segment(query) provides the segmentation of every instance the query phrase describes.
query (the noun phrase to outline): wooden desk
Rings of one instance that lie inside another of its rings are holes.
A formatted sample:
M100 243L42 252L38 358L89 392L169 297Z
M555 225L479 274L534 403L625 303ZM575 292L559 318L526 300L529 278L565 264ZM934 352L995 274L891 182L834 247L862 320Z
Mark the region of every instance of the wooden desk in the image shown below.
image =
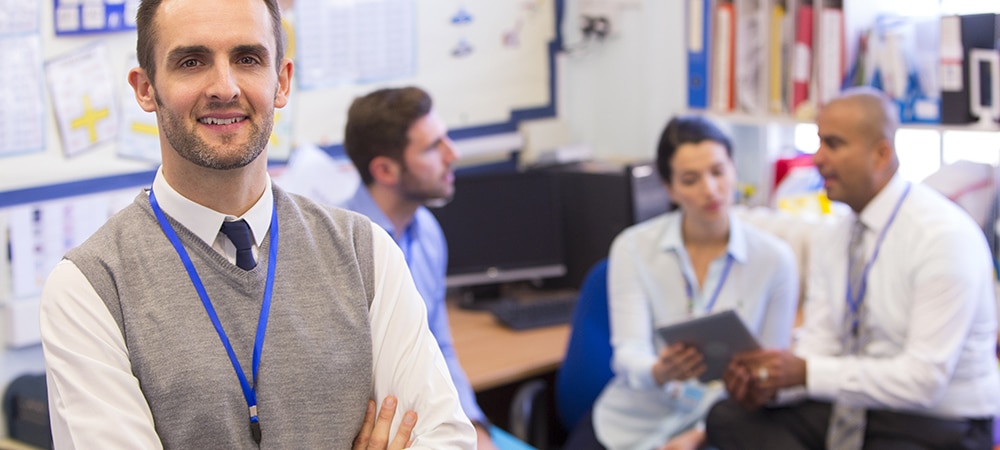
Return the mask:
M0 450L42 450L38 447L32 446L24 443L7 438L0 438Z
M521 331L510 330L497 323L491 313L483 311L473 311L462 309L449 302L448 313L455 350L474 390L478 392L525 379L554 370L559 366L563 358L569 338L570 326L566 324Z

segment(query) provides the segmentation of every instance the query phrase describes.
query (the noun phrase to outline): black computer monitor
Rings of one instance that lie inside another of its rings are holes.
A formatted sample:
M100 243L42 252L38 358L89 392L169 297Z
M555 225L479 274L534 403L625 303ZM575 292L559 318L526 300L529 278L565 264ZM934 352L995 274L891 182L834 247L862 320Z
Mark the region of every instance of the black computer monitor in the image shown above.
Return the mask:
M593 265L608 256L611 243L620 232L630 226L671 210L671 201L653 161L625 165L606 163L583 163L550 169L559 175L562 207L565 226L566 275L544 281L547 288L579 288Z
M535 280L562 276L566 271L564 258L562 216L556 177L551 173L529 171L456 175L454 199L443 207L430 208L443 229L449 248L446 284L449 288L499 284L512 281Z

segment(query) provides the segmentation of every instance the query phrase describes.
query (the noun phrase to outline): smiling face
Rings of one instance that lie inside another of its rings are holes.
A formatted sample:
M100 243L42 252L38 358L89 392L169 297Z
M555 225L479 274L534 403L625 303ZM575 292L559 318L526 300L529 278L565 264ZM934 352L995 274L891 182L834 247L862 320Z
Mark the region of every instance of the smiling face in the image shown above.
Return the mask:
M210 2L191 0L166 0L159 7L154 22L156 41L153 51L156 73L155 83L140 68L129 72L129 81L135 90L137 100L144 110L157 113L164 164L168 164L176 155L200 167L223 170L243 167L256 159L266 147L273 125L274 109L286 105L292 64L285 59L275 68L276 38L273 34L272 17L262 0L214 0Z
M430 200L450 200L454 193L454 177L452 166L458 155L454 144L447 135L447 128L442 119L432 111L412 124L407 133L408 143L403 152L399 188L400 194L408 200L423 204Z
M727 220L729 208L732 204L736 179L735 168L723 144L709 139L696 143L685 143L678 146L670 162L671 173L670 180L666 186L672 200L683 210L685 217L693 221L692 223L706 225Z

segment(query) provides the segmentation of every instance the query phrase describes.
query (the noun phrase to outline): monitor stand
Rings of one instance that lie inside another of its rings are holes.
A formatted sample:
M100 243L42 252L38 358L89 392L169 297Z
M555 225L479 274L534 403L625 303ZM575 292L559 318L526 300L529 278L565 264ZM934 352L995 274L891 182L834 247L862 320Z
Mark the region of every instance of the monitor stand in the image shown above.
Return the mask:
M459 298L458 305L462 309L482 311L487 311L502 303L511 301L502 294L502 284L492 284L480 285L463 288L462 294Z
M531 303L561 301L575 301L578 296L578 289L557 289L541 287L537 282L517 282L501 283L463 287L457 303L460 308L469 310L490 311L498 307L505 307L512 303Z

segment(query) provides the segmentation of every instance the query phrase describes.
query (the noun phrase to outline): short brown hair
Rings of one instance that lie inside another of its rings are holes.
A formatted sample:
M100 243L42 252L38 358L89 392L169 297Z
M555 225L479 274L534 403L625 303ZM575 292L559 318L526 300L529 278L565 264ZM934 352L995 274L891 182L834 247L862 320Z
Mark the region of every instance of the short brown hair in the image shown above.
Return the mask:
M372 184L374 180L369 168L371 161L379 155L402 161L404 151L408 143L408 130L417 121L428 114L432 107L432 100L428 93L417 87L410 87L381 89L354 100L349 109L345 128L344 145L345 151L359 172L363 183L367 186Z
M155 71L154 42L157 36L154 26L157 11L163 0L141 0L136 16L137 39L136 52L139 65L145 72L151 83L154 79ZM284 55L284 47L283 30L281 22L281 12L277 0L263 0L268 8L272 19L272 28L276 43L275 61L276 71Z

